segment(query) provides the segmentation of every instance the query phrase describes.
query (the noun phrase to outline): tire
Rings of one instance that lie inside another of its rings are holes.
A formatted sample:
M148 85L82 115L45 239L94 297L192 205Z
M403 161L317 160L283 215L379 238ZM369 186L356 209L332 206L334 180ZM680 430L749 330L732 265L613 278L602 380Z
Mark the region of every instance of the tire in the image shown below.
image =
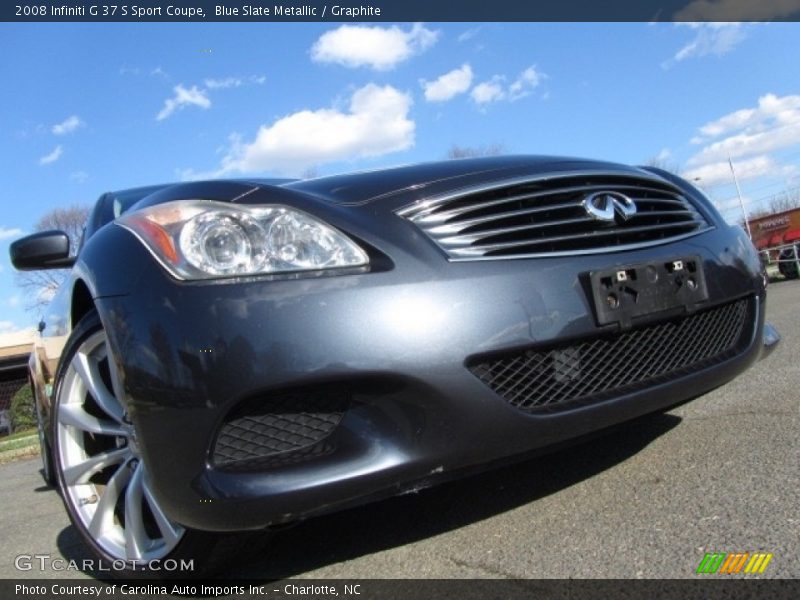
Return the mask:
M120 387L104 329L96 312L91 311L78 323L67 342L59 365L52 418L53 464L58 487L71 521L97 561L92 570L102 572L101 576L125 578L161 578L207 576L214 573L233 557L232 541L241 539L187 529L169 519L160 508L149 482L148 471L137 446L135 428L128 418L124 400L120 401ZM179 564L190 561L193 568L170 570L168 565Z
M780 252L779 259L792 262L783 262L779 263L779 272L787 279L796 279L800 274L794 260L794 250L790 248ZM800 247L797 248L798 255L800 255Z
M796 268L793 264L784 263L780 265L779 271L784 278L788 280L794 279L798 277L798 272Z
M37 422L37 429L40 447L40 453L42 464L41 474L46 484L51 487L56 487L55 467L53 463L53 455L51 447L45 431L45 424L41 413L41 409L32 386Z

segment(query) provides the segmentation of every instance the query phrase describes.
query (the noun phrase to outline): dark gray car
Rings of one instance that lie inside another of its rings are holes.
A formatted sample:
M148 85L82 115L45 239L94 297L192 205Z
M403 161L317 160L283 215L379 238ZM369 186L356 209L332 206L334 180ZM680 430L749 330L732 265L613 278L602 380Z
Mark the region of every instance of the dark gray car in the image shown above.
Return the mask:
M32 374L46 438L48 465L75 526L99 560L124 565L124 575L170 559L207 557L219 533L270 528L454 478L691 399L740 375L778 339L764 323L765 280L757 253L741 228L728 226L707 199L689 183L663 171L568 158L522 156L452 161L302 181L246 180L185 183L105 194L94 209L78 256L70 259L65 236L55 231L26 238L11 246L17 268L72 267L71 276L52 305L37 355L59 365L54 372L36 368Z

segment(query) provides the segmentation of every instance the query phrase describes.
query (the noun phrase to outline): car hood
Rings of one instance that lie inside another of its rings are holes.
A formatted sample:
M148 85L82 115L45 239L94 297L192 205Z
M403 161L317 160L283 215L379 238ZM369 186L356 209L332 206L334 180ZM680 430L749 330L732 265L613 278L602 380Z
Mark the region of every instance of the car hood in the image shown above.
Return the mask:
M549 156L507 156L444 161L338 175L308 180L280 180L251 178L190 182L167 186L143 199L133 208L139 208L178 199L203 199L247 204L269 202L300 205L321 204L342 209L363 207L380 212L387 210L392 211L418 200L465 188L518 178L577 171L627 174L636 176L659 177L653 173L639 168L613 163L592 160Z
M455 160L427 163L306 180L289 182L280 186L342 206L359 206L378 202L389 203L401 196L407 201L409 196L415 198L433 195L465 187L520 177L572 171L599 171L642 175L646 173L640 169L619 164L575 158L547 156L507 156Z

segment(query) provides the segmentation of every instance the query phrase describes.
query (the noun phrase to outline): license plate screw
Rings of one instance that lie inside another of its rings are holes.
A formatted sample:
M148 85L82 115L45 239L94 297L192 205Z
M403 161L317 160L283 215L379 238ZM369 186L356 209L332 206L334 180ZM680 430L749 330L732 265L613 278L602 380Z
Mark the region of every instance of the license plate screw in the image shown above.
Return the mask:
M684 269L684 266L682 261L681 260L677 260L673 262L673 270L676 271L680 271Z
M619 304L619 300L617 296L616 295L612 293L607 296L606 300L609 307L609 308L613 309L617 308Z
M687 286L690 290L694 290L697 288L697 284L695 280L695 279L691 277L687 279Z
M618 282L622 282L627 281L628 277L627 278L627 273L623 270L616 272L616 278Z

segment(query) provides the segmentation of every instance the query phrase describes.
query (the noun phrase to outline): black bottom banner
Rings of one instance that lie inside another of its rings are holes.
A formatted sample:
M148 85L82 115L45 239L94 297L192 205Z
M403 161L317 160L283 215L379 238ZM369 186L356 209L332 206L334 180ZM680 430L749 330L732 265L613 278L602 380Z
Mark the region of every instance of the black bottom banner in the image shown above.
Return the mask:
M97 598L105 600L136 600L156 598L237 598L252 600L270 598L287 599L348 598L355 600L390 599L411 600L456 598L461 599L501 600L550 598L557 599L599 598L604 600L634 598L661 599L713 599L748 598L795 599L800 597L800 580L705 579L689 580L445 580L392 580L356 579L255 581L220 580L196 581L136 581L100 582L93 580L0 580L0 597L4 600L28 598L62 600Z

